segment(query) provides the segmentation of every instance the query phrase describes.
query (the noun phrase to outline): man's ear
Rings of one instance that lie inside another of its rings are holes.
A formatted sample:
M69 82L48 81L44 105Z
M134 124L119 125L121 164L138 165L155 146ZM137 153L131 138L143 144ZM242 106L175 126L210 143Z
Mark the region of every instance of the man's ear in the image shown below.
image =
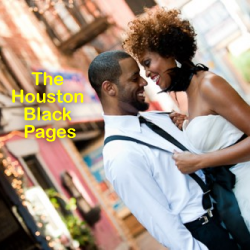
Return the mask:
M113 96L117 93L116 92L115 84L111 82L106 80L106 82L105 80L102 84L102 88L105 93L111 96Z

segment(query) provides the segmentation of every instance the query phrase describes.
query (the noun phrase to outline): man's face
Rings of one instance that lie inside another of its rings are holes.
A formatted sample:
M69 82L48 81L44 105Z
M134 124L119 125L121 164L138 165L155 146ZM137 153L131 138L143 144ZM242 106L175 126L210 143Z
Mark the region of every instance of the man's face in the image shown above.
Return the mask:
M118 103L120 109L122 113L126 115L131 114L136 114L140 111L144 111L148 109L149 104L145 102L145 92L144 88L147 84L146 80L140 76L140 70L136 62L133 58L126 58L119 62L121 69L122 73L119 79L119 82L117 86L118 90Z

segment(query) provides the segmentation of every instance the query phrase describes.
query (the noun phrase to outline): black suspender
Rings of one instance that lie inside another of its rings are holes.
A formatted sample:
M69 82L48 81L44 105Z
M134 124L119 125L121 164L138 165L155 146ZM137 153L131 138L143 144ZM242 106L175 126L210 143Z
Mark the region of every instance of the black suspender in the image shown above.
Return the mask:
M210 210L212 207L212 205L209 194L210 191L206 185L200 177L194 173L190 173L189 176L194 179L201 188L203 191L203 196L202 203L204 210L207 210L208 212L212 212ZM117 140L133 141L140 144L153 148L169 152L170 151L165 150L162 148L149 144L139 140L135 139L131 137L119 135L108 136L104 141L104 146L108 143L112 141ZM175 144L176 140L171 136L168 134L170 136L168 139L171 143L178 147L179 147L180 144L182 148L180 149L186 149L183 145L178 142L178 146ZM163 130L162 130L162 131L166 132Z

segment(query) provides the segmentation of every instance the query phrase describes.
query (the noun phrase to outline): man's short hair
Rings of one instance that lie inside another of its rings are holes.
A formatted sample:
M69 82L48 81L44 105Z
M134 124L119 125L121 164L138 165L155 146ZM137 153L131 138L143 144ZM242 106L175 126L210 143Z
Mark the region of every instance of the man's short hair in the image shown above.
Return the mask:
M115 50L117 51L110 51L104 52L98 55L91 63L88 70L88 77L91 85L95 90L99 98L101 99L101 93L102 83L107 80L116 84L118 84L120 75L121 76L122 72L119 63L119 61L123 59L130 58L131 56L125 52L120 50Z

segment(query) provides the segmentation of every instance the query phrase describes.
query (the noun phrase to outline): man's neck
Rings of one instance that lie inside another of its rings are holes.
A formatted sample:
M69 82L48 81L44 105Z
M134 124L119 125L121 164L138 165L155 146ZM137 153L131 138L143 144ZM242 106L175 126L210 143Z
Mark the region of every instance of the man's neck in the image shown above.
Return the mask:
M117 107L115 108L103 108L104 112L105 115L116 116L124 116L128 115L132 116L136 116L138 115L138 111L130 111L122 110Z
M136 113L120 112L108 112L104 111L104 115L115 116L137 116L138 114L138 112Z

